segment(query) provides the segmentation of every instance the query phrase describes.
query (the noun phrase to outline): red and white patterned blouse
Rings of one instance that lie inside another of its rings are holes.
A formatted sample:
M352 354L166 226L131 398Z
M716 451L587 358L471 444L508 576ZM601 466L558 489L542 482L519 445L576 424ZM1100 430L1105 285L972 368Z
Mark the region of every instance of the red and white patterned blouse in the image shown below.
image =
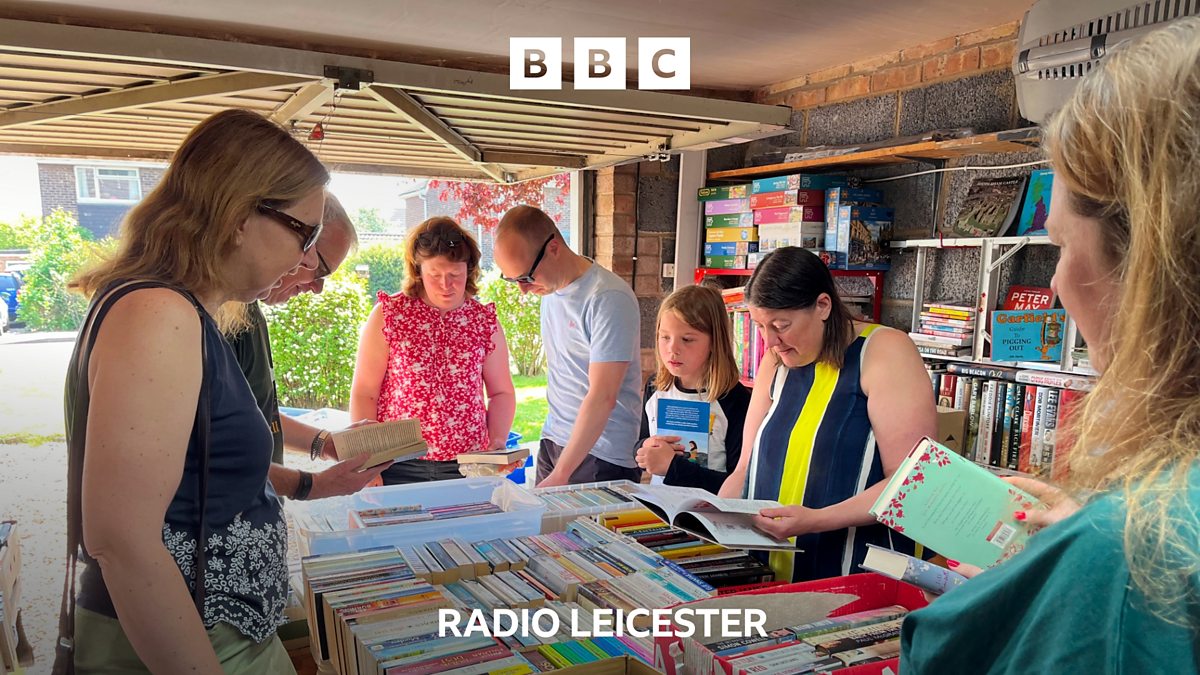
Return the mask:
M378 295L382 313L384 336L388 345L388 361L378 400L377 419L383 421L410 418L420 419L429 451L422 459L450 462L463 452L486 450L489 444L483 381L483 364L495 347L493 340L499 328L495 307L468 297L460 307L444 314L418 298L399 293L389 296L381 291Z

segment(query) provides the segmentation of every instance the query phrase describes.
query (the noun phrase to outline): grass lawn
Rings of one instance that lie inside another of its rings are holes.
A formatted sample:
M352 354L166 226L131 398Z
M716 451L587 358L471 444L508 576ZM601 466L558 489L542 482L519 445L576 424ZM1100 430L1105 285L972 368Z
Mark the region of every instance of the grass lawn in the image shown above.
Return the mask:
M522 435L522 443L535 442L540 438L541 429L547 414L548 407L545 395L546 375L534 377L514 376L514 382L517 406L512 430Z

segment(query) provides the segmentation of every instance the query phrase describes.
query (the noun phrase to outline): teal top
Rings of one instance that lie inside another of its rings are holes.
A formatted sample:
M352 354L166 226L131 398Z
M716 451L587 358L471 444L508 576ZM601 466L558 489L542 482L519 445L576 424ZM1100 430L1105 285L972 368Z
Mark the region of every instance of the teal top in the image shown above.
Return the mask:
M1125 509L1119 494L1106 494L1091 501L1074 515L1034 535L1025 551L911 614L902 626L901 672L907 674L936 673L1200 673L1200 634L1150 613L1143 596L1133 585L1123 549ZM1176 510L1192 551L1200 550L1197 532L1200 521L1200 469L1192 471L1190 486ZM1200 627L1200 575L1194 566L1188 571L1174 607L1178 617Z

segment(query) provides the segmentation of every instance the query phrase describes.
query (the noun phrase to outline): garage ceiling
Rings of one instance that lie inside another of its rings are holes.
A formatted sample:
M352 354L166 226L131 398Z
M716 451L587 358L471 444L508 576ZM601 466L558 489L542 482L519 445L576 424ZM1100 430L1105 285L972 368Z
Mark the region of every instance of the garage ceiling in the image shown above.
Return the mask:
M166 160L190 128L210 113L233 106L256 110L293 129L333 170L414 175L506 182L635 160L651 153L709 147L782 132L791 116L788 108L645 91L510 91L506 75L221 40L0 18L0 153ZM311 133L320 122L324 138Z

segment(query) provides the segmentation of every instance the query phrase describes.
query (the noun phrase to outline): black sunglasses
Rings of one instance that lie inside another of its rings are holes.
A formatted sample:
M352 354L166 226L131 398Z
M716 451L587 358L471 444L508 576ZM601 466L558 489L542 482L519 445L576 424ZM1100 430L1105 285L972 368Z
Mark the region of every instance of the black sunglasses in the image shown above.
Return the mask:
M417 236L416 244L418 248L428 251L438 250L440 244L450 249L454 249L461 244L463 240L461 234L457 232L449 232L444 234L431 232L425 232Z
M301 248L303 253L307 253L316 243L323 229L323 224L310 225L276 208L260 203L257 207L260 213L271 217L281 224L293 230L302 240Z
M512 278L501 275L502 279L511 283L522 283L531 284L535 282L534 273L544 256L548 245L554 238L555 234L551 234L542 245L533 262L528 272L524 275Z
M317 248L316 254L318 261L318 265L316 269L316 274L313 281L316 281L324 279L328 277L332 274L332 270L323 257Z

